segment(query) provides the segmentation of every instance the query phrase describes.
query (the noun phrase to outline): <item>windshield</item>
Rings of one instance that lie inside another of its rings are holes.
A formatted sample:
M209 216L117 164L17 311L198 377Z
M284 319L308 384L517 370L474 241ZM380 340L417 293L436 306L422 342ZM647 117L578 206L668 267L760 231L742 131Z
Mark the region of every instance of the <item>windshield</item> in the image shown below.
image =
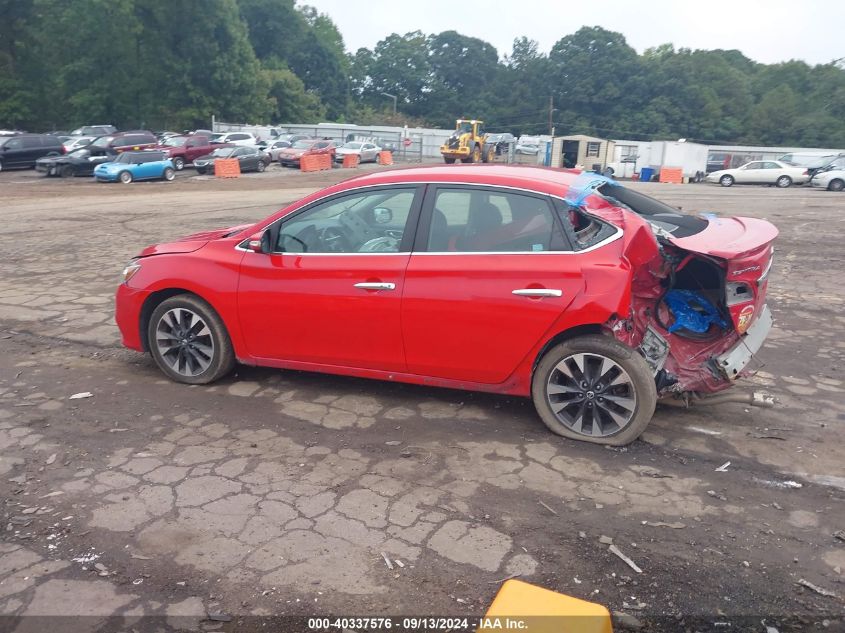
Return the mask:
M220 148L216 149L212 152L212 156L220 158L224 158L230 156L236 148L226 147L224 148Z
M292 147L295 149L309 149L312 147L313 143L308 141L301 140L294 143Z
M172 147L180 147L186 144L187 138L185 137L170 137L163 141L161 145Z
M704 219L683 213L678 209L636 191L624 187L609 179L606 183L597 187L597 191L614 204L626 207L652 224L669 233L674 237L686 237L699 233L708 226L708 221Z
M110 143L114 140L114 136L103 136L94 140L91 144L92 146L97 147L103 148L108 147Z
M458 127L457 131L462 134L467 133L472 133L472 124L469 122L461 122Z
M356 150L361 149L362 145L362 143L358 142L350 142L343 145L343 148Z

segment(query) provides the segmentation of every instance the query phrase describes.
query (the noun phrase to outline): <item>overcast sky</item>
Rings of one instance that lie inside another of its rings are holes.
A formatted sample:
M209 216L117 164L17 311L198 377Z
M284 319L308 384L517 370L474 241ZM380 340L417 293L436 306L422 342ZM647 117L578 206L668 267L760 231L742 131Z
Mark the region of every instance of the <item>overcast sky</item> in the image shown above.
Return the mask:
M341 31L348 51L353 52L362 47L371 48L388 34L420 30L427 34L450 30L483 39L496 47L500 56L510 52L513 38L524 35L539 42L542 51L547 53L556 41L583 26L598 25L624 34L628 42L639 52L649 47L667 43L694 49L738 49L752 59L767 64L798 58L812 64L829 62L845 56L845 0L711 0L702 2L685 0L399 0L300 0L299 4L308 4L329 15Z

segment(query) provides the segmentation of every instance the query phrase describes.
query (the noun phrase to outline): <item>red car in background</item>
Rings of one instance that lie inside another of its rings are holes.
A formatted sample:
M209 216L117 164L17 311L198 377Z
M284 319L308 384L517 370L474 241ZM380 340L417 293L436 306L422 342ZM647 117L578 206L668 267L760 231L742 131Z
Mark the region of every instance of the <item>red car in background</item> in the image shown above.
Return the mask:
M334 162L336 147L333 141L329 140L309 139L295 141L291 147L282 149L278 155L278 162L283 166L299 166L301 157L312 155L329 155L332 163Z
M161 150L167 152L168 157L172 160L174 167L177 171L183 170L186 164L190 164L197 158L211 153L216 149L227 145L216 144L212 145L208 136L202 135L181 135L169 137L160 143L155 149Z
M116 296L116 319L126 347L151 353L162 372L179 383L205 384L225 376L237 362L531 397L543 421L555 434L616 446L632 442L646 428L659 397L696 397L728 388L743 372L773 326L765 295L777 229L764 219L694 217L600 176L573 171L501 165L416 167L357 177L312 194L257 223L202 233L144 249L126 268Z

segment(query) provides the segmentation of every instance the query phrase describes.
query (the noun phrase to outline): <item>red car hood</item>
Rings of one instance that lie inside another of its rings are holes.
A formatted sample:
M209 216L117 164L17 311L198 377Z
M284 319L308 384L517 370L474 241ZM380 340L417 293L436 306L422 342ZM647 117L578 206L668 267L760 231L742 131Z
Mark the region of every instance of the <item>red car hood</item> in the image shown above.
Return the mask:
M671 243L685 250L729 260L757 251L771 243L779 235L776 227L766 220L743 217L732 217L722 218L708 215L708 226L699 233L683 238L668 238Z
M150 246L141 251L139 257L145 257L153 255L187 253L196 251L210 241L232 234L237 233L253 225L251 224L240 225L216 230L197 233L190 235L170 243L164 243Z

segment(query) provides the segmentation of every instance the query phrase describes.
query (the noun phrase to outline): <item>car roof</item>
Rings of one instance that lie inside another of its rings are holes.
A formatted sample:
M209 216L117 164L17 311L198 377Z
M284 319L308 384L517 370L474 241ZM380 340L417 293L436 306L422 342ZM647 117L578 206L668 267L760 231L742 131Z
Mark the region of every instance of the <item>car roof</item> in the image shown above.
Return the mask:
M581 171L556 168L514 165L443 165L435 166L403 168L357 176L340 183L343 189L384 184L437 182L463 184L477 184L510 187L554 195L564 195L572 183L581 175Z

